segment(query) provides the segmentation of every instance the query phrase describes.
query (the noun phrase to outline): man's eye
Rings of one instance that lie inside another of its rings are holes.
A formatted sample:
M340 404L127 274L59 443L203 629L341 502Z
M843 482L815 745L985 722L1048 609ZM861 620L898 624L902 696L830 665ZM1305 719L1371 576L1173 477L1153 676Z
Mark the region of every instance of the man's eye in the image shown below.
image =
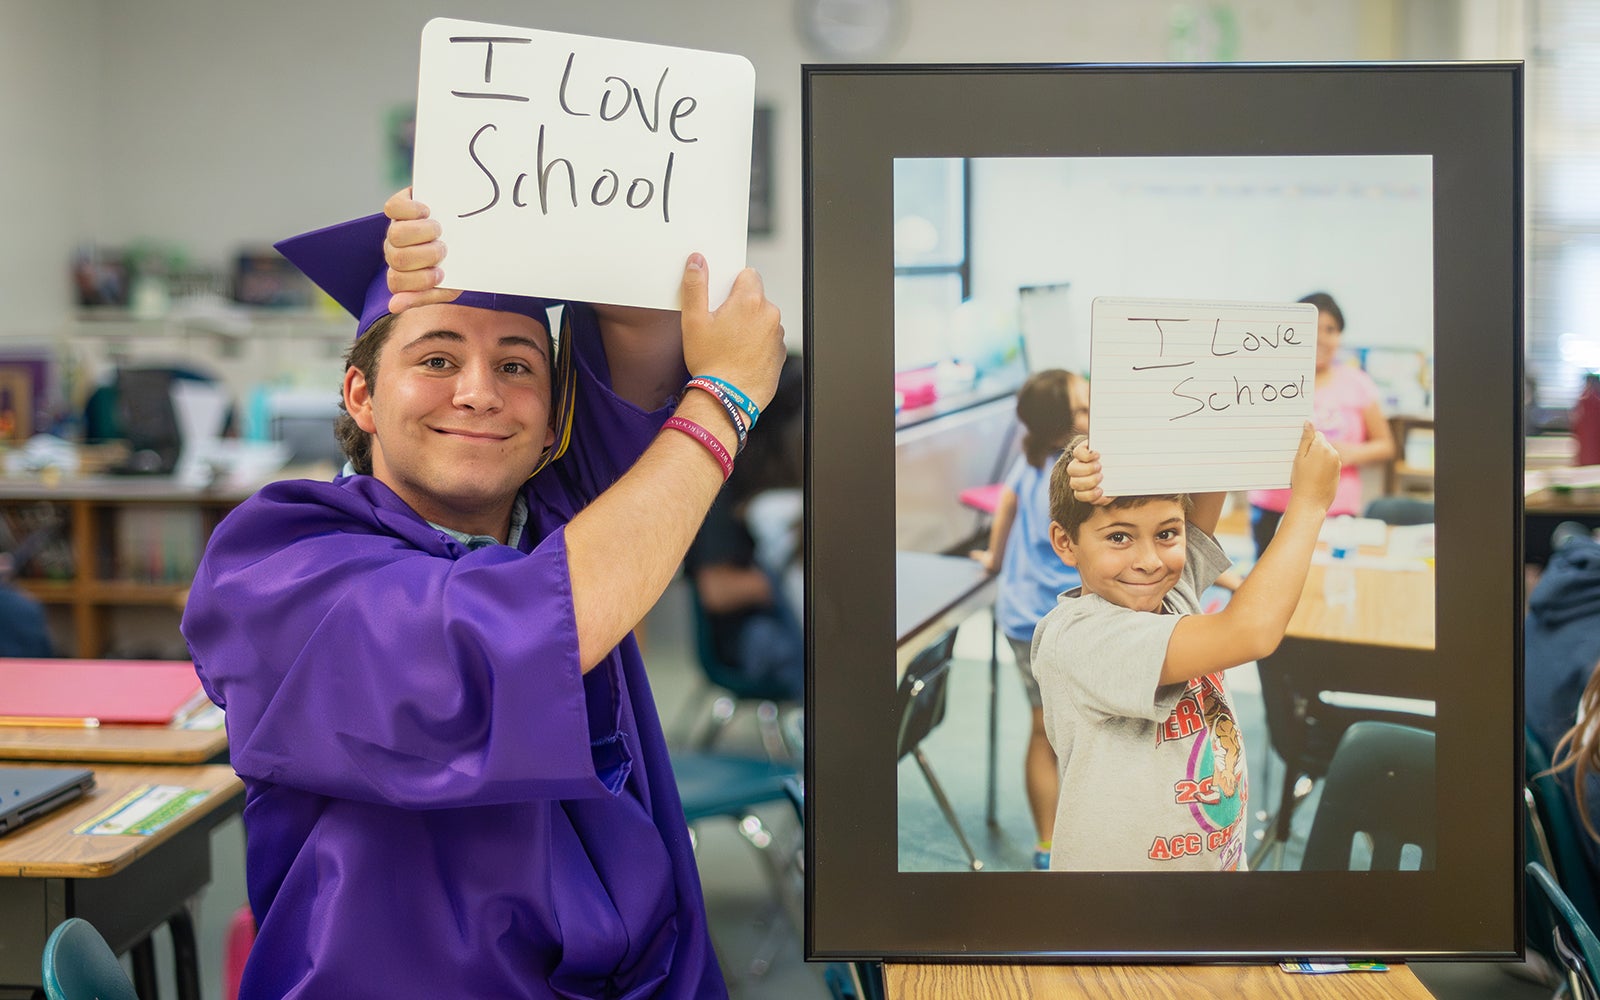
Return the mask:
M444 370L449 366L449 362L445 359L441 357L432 357L425 359L422 363L423 366L434 370Z

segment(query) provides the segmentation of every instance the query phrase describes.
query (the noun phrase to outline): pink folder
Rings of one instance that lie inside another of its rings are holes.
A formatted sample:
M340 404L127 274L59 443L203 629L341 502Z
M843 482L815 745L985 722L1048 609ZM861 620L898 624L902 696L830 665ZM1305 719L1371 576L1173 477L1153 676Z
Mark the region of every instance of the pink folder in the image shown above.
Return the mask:
M143 723L163 725L207 703L191 661L92 660L0 658L0 717L92 718L104 723Z

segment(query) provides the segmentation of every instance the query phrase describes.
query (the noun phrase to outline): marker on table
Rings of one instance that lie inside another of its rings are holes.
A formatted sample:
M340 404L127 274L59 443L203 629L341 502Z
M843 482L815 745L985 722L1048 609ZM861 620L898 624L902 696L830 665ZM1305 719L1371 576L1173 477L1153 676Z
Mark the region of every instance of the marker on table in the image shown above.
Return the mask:
M23 727L27 726L69 728L99 728L100 719L92 717L19 716L8 716L0 715L0 726L10 726Z

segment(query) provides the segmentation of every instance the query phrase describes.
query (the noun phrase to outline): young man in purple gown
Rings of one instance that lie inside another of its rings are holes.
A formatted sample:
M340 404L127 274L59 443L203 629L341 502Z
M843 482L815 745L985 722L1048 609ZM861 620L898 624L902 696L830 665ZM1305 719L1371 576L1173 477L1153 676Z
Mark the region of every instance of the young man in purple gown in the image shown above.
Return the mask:
M708 312L706 262L695 254L684 271L682 313L564 303L560 349L552 348L545 300L438 289L444 247L424 207L402 191L378 215L286 240L279 249L360 319L343 385L342 437L356 472L331 482L285 481L264 487L217 527L196 576L182 626L208 694L226 710L232 763L246 783L247 883L259 931L244 974L242 998L381 996L689 998L726 995L709 939L695 863L647 678L631 631L662 593L723 481L749 413L724 401L723 385L757 409L771 399L784 355L783 328L754 271L741 272L724 304Z

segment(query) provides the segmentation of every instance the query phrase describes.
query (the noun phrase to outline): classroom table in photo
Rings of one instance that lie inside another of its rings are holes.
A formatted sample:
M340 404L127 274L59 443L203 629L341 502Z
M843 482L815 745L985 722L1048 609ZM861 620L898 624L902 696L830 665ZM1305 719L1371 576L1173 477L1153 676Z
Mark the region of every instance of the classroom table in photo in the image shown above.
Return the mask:
M211 830L243 809L244 785L227 765L128 765L95 763L96 787L88 794L0 838L0 979L0 996L29 997L42 986L41 955L48 935L63 920L77 915L95 925L117 954L134 951L134 978L141 997L153 998L156 980L148 946L149 935L164 923L171 927L177 968L177 991L181 1000L199 1000L199 981L192 924L186 905L211 879ZM149 835L76 832L144 787L171 786L208 793Z
M979 610L992 607L997 590L996 578L971 558L918 552L896 551L896 591L897 681L913 658L939 636L957 626ZM996 760L998 737L998 639L991 627L989 674L989 727L987 769L986 820L991 827L996 824Z
M1333 606L1328 599L1325 583L1329 564L1319 560L1312 563L1298 604L1285 634L1299 639L1428 650L1435 649L1436 606L1435 567L1432 558L1407 557L1387 545L1358 548L1353 561L1355 599L1352 606ZM1389 527L1385 537L1394 540L1397 529Z

